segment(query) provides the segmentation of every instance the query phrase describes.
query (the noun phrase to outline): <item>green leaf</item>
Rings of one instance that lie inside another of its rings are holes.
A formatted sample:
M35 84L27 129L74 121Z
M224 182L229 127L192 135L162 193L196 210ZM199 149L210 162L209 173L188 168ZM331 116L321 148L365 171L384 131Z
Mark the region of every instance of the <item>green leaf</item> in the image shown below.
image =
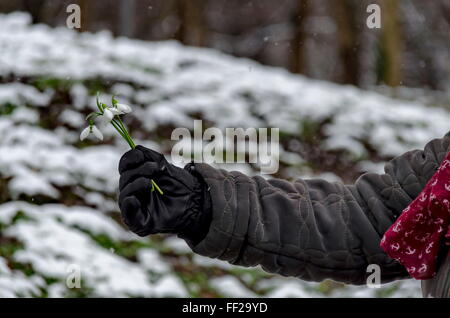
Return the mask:
M103 109L101 107L101 103L100 105L99 98L100 92L97 92L96 97L96 103L98 108L100 112L103 112Z

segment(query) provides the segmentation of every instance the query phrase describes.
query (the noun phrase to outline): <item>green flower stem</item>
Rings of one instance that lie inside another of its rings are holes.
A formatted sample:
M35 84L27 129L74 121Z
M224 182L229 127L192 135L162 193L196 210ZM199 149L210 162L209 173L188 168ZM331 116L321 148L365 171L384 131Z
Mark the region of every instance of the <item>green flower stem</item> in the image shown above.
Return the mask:
M127 135L125 135L121 128L122 127L119 127L117 123L114 120L110 122L113 126L119 133L127 142L130 146L130 147L134 149L135 148L134 143L131 143Z
M116 116L116 118L111 121L111 123L116 130L118 131L121 136L125 139L133 150L136 146L133 140L127 130L120 117ZM157 190L161 195L163 195L163 191L161 189L153 179L151 179L152 186L151 191Z
M127 140L126 136L124 134L121 129L116 125L118 124L113 121L111 121L112 126L116 129L123 138Z
M153 192L155 188L156 188L158 192L162 195L163 195L163 192L153 179L151 179L152 185L152 190Z
M133 140L125 127L125 126L122 121L121 118L117 116L117 121L122 128L124 133L126 134L130 142L133 146L132 145L133 150L135 148L135 144Z
M132 148L135 148L135 144L128 132L120 118L120 117L117 116L114 120L113 118L114 123L119 127L124 137L129 143Z
M111 122L111 123L113 126L128 143L129 143L129 141L128 137L125 133L122 128L119 124L114 118Z

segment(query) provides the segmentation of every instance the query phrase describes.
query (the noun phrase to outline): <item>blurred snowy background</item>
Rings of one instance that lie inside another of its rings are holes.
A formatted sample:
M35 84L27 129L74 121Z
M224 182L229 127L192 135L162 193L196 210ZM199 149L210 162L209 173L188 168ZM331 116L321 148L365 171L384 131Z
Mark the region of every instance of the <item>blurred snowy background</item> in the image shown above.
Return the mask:
M89 140L80 143L79 134L86 124L84 117L95 108L95 94L99 91L106 102L114 94L122 102L130 104L135 112L124 117L132 136L140 143L169 155L173 142L169 139L175 127L193 128L193 119L202 119L208 127L279 127L281 140L280 169L275 176L288 179L314 177L352 182L365 171L382 172L383 164L392 157L414 148L421 148L432 138L440 137L449 130L448 93L434 90L449 84L438 80L446 72L435 74L437 86L411 82L416 88L396 87L395 76L380 77L373 83L362 80L361 72L353 79L343 77L334 81L358 85L365 89L318 80L306 71L298 71L309 76L295 74L279 67L264 66L252 60L234 57L209 48L197 48L174 41L152 42L114 36L109 32L76 32L65 28L36 24L36 12L31 15L23 13L0 14L0 297L169 297L420 297L420 283L410 280L383 285L382 289L348 286L330 281L311 283L270 275L257 268L244 268L192 254L184 242L176 237L164 235L140 238L127 231L122 225L116 201L118 182L117 166L120 157L127 149L126 143L109 126L101 127L105 135L105 142ZM66 282L71 263L81 268L82 286L78 289L67 289ZM253 174L260 170L255 166L243 164L223 167ZM410 73L409 78L425 80ZM392 86L373 86L382 82ZM314 61L319 70L324 65ZM262 63L277 64L266 60Z

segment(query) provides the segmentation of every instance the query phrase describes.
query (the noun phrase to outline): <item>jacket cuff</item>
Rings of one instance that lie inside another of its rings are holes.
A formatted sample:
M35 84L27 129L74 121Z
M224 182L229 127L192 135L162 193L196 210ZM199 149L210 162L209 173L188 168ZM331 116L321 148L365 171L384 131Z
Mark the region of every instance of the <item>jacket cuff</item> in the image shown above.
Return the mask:
M239 181L240 174L235 172L231 173L224 170L215 169L208 165L199 163L195 165L195 170L201 175L208 187L208 191L211 198L212 218L210 226L205 238L196 244L186 241L193 251L198 254L209 257L216 258L234 263L238 258L244 241L249 219L249 200L239 196L248 195L249 191L242 188L249 186L248 182Z
M211 201L209 193L207 190L208 187L200 174L195 170L195 166L192 164L188 164L184 169L190 173L195 180L191 195L185 212L183 216L184 220L182 228L178 232L178 236L191 244L196 244L204 239L208 231L211 221L212 216L211 207Z

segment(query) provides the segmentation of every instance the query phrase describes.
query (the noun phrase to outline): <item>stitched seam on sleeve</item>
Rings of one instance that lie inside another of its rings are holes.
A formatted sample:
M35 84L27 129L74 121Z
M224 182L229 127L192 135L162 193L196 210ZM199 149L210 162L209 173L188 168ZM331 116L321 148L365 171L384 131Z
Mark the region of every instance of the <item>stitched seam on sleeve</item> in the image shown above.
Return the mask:
M239 214L238 211L238 207L236 211L232 211L227 200L226 201L226 205L224 208L228 207L234 216L233 220L232 229L231 233L227 233L223 231L219 226L219 229L216 225L216 230L224 233L229 236L229 239L226 246L223 250L221 254L220 253L219 258L229 251L229 248L231 243L233 239L234 238L239 237L234 234L235 232L237 220ZM234 194L234 198L233 198L236 202L237 198L237 183L234 176L233 175L229 175L222 181L228 180L232 180L233 187L235 192ZM236 208L240 205L236 204Z

